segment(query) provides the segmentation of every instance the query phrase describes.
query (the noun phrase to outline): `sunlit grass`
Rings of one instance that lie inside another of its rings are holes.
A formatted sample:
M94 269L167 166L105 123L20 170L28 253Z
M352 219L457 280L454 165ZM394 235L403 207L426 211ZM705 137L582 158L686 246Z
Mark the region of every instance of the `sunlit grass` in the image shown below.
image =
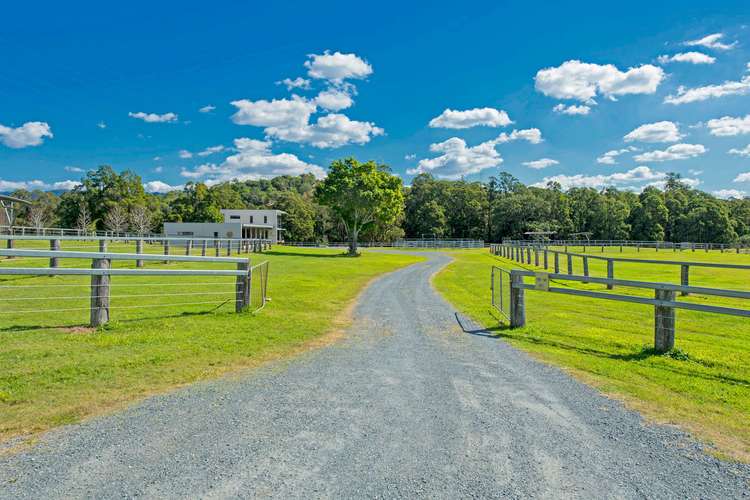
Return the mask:
M435 285L457 308L489 328L495 328L497 335L547 361L572 370L577 375L601 388L604 392L616 395L655 419L681 424L703 439L714 442L723 453L745 460L750 459L750 347L750 322L746 318L677 310L676 351L664 356L652 353L654 308L650 306L533 291L526 291L527 326L514 331L500 326L499 316L490 306L490 270L493 265L508 269L522 266L511 261L491 256L487 250L453 252L455 261L434 278ZM680 252L645 250L640 251L612 249L604 255L657 259L750 264L750 256L715 252ZM691 285L747 290L750 282L750 271L700 269L691 270ZM679 267L616 263L615 271L616 278L679 283ZM684 300L749 309L747 300L692 295ZM603 285L564 282L556 285L605 291ZM590 260L591 276L606 276L606 266ZM617 288L611 292L653 296L653 291ZM575 260L574 273L581 273L580 261ZM565 273L566 261L561 261L561 271ZM601 255L599 249L591 255Z
M378 275L421 260L414 256L367 253L358 258L343 257L340 250L275 247L271 252L247 255L255 262L270 260L269 304L259 314L234 314L234 277L112 277L112 323L99 330L87 329L89 277L22 277L0 276L0 332L0 439L40 431L118 407L138 398L298 352L340 325L347 307L366 283ZM232 264L172 263L146 262L146 268L233 268ZM0 261L0 267L48 266L43 259L12 259ZM61 267L90 267L90 260L63 260ZM112 245L109 250L128 252L131 246ZM134 267L135 262L118 262L115 266ZM147 251L161 253L161 247L148 247ZM150 295L146 297L128 297L124 295ZM176 303L207 302L193 305ZM202 295L176 295L206 292ZM39 245L18 245L26 248Z

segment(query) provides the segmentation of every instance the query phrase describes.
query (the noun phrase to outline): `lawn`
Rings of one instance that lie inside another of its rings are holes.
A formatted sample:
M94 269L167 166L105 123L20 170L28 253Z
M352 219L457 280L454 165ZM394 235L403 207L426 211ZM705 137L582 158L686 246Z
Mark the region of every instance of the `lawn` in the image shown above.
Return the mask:
M58 425L77 422L91 415L114 410L143 397L200 380L213 378L297 353L332 339L331 333L347 324L347 310L363 287L375 277L423 259L414 256L367 253L359 258L343 257L340 250L275 247L272 251L248 255L254 263L270 260L269 304L259 313L234 314L234 277L112 277L112 323L99 330L86 329L89 286L88 277L0 277L0 441L16 436L34 434ZM148 268L233 268L231 264L176 263L146 262ZM25 267L48 265L40 259L17 259L0 260L0 266ZM90 261L63 260L60 267L90 267ZM111 251L133 252L132 245L111 245ZM23 243L16 248L42 248L44 243ZM134 267L134 262L117 262L118 267ZM147 253L161 252L161 248L146 246ZM73 245L64 243L63 250L73 249Z
M656 421L678 424L706 442L713 443L718 454L750 462L750 321L745 318L677 310L676 350L666 355L654 355L650 349L653 345L653 307L642 305L533 291L526 291L527 327L513 330L504 327L490 305L490 270L493 265L509 269L522 266L514 262L490 255L488 250L452 252L455 260L434 278L434 285L459 309L485 326L494 330L499 337L545 361L570 370L572 374L614 396ZM605 255L655 259L750 264L750 255L713 252L681 252L627 249L621 254L618 249L611 249ZM748 290L750 271L691 268L691 285ZM679 283L679 267L615 263L616 278ZM692 296L684 300L748 309L747 300ZM591 276L606 276L605 264L591 259ZM612 292L652 296L653 292L617 288ZM566 282L562 285L604 291L604 285L586 285ZM576 259L574 273L581 273L580 262ZM589 254L602 255L599 248ZM565 261L561 260L561 271L565 270Z

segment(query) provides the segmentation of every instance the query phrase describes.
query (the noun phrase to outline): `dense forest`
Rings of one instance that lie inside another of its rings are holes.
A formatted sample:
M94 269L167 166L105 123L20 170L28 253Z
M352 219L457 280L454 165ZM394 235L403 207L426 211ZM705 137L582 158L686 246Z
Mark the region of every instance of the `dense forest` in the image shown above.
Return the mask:
M524 231L554 231L560 239L573 233L590 232L592 239L627 239L729 243L750 240L750 198L723 200L685 185L676 174L670 174L664 188L648 187L639 193L614 189L573 188L563 192L559 185L551 184L543 188L525 186L509 173L500 172L485 182L438 180L427 174L418 175L404 191L404 206L398 223L383 227L377 225L367 228L361 235L361 241L387 241L402 237L418 238L423 237L467 238L501 241L504 237L523 238ZM116 172L110 167L104 166L86 174L78 188L62 193L18 190L11 195L32 201L19 215L16 224L37 227L66 227L147 233L160 231L163 221L221 221L220 208L273 208L287 212L283 223L288 241L341 241L345 239L344 229L326 206L316 203L315 187L319 182L310 174L277 177L269 180L234 181L210 186L200 183L188 183L183 190L162 194L145 193L140 176L130 171Z

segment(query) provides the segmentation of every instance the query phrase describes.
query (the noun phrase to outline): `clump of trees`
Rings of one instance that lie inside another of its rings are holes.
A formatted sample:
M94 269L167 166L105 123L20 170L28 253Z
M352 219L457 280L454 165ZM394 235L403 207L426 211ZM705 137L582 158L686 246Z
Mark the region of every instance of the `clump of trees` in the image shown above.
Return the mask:
M525 186L509 173L501 172L484 182L438 180L427 174L418 175L407 188L386 166L349 158L333 162L326 180L320 181L310 174L251 181L232 181L210 186L200 183L188 183L183 190L160 195L144 192L141 177L130 171L117 172L107 165L88 172L79 187L64 193L16 190L12 195L31 201L31 205L22 209L16 224L36 227L72 227L113 231L160 232L164 221L221 222L220 208L272 208L287 212L282 221L287 241L349 241L353 252L359 241L388 241L399 238L470 238L499 241L505 238L522 238L525 231L554 231L561 239L573 233L590 232L593 239L657 240L726 243L750 240L750 198L723 200L684 184L677 175L669 175L663 190L649 186L639 193L614 189L572 188L564 192L559 185L552 183L543 188Z

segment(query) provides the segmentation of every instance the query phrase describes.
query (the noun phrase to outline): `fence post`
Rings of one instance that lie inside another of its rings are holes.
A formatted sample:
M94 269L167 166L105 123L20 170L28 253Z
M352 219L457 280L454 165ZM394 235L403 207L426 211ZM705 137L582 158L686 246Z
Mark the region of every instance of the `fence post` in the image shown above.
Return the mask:
M588 258L589 257L585 256L582 258L583 262L583 273L585 277L589 277L589 265ZM583 283L588 283L588 281L583 281Z
M655 329L654 348L656 352L663 353L673 349L675 337L675 311L674 307L655 305ZM675 301L676 292L671 290L661 290L657 289L655 292L655 299L665 301Z
M103 253L107 251L107 240L101 239L99 241L99 252L102 253Z
M221 242L217 239L215 239L214 242L215 251L215 255L216 257L220 256Z
M685 264L681 264L681 285L685 286L689 286L689 265ZM689 295L689 293L685 291L682 291L680 295L685 296Z
M236 312L241 312L250 306L251 274L249 258L248 261L237 263L237 270L241 271L245 271L245 275L238 275L236 281Z
M12 231L11 229L11 234L9 238L7 240L7 248L9 249L13 249L15 245L14 240L12 237ZM7 259L11 259L15 257L9 256L8 255Z
M523 283L523 276L514 271L511 271L510 296L510 326L513 328L521 327L525 326L526 321L525 308L525 291L522 287Z
M227 240L227 247L226 254L227 256L231 256L232 240Z
M548 268L548 252L547 248L544 248L543 253L543 257L544 269L547 270Z
M537 268L539 265L539 251L536 247L534 250L534 258L535 264L534 264Z
M186 251L185 255L189 256L191 254L192 246L192 240L188 240L186 243Z
M204 239L202 243L201 254L201 256L206 256L207 248L207 240Z
M106 323L109 321L109 289L110 275L91 275L91 297L90 326L97 327ZM110 261L107 259L93 259L92 266L93 269L110 269Z
M614 279L614 260L612 259L608 259L607 262L607 278L610 279ZM608 290L612 290L615 286L611 283L607 283L607 288Z
M164 255L167 256L170 254L170 241L168 240L164 240ZM169 260L165 260L164 262L165 264L169 263Z
M143 252L143 240L139 238L136 242L136 253L138 254L142 254ZM141 258L136 261L136 266L140 268L144 266L144 262Z
M567 255L567 273L571 275L573 274L573 268L572 259L572 255L568 254Z
M50 240L50 250L55 251L59 251L60 249L60 240L56 239L52 239L54 240ZM57 268L58 266L58 258L56 257L51 257L49 261L49 266L52 268Z
M556 274L559 274L560 270L559 261L559 253L555 252L554 255L554 269Z

